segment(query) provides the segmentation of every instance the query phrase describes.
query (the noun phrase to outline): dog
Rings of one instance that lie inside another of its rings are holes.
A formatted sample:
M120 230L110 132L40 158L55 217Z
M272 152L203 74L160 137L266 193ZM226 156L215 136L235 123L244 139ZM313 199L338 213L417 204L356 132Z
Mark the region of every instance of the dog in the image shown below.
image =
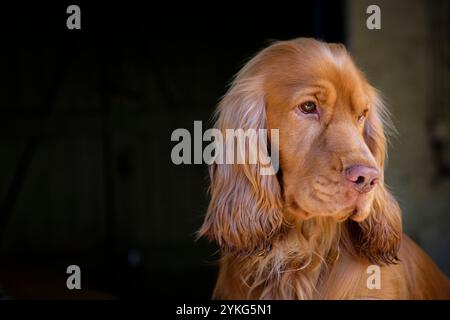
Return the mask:
M260 175L261 164L210 164L210 202L204 222L198 233L217 243L220 248L219 275L212 297L218 299L450 299L450 282L434 263L402 230L401 211L398 204L385 185L383 169L385 165L387 134L391 127L388 114L377 90L370 85L343 45L323 42L305 37L293 40L276 42L261 51L238 72L226 94L218 105L214 127L223 132L227 129L278 129L280 169L276 175ZM371 283L372 269L379 283Z

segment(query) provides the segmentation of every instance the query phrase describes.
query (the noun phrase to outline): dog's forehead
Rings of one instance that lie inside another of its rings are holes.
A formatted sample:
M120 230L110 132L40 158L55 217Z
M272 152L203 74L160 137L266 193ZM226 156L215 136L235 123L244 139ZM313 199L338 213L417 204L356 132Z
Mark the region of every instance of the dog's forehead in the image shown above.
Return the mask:
M279 102L283 101L292 100L292 102L306 93L314 95L319 99L334 104L337 100L352 105L355 109L365 108L368 102L368 90L369 86L367 82L348 55L336 55L329 52L326 54L316 55L314 59L306 59L302 56L296 57L298 59L280 59L280 63L274 63L266 74L266 91L268 96Z
M294 67L291 69L296 73L299 78L299 83L305 86L314 85L318 82L327 82L333 86L339 95L344 95L350 97L356 95L363 94L366 86L366 81L362 74L356 66L350 56L345 52L336 53L330 50L323 49L316 57L313 61L303 61L301 56Z
M267 86L276 90L289 93L288 91L301 89L302 87L313 86L319 82L325 80L330 82L338 92L347 96L351 94L356 95L363 95L368 86L364 77L354 63L352 59L343 46L330 46L326 44L322 44L319 46L312 46L308 48L302 48L282 47L269 53L262 58L260 70L265 70L265 77Z

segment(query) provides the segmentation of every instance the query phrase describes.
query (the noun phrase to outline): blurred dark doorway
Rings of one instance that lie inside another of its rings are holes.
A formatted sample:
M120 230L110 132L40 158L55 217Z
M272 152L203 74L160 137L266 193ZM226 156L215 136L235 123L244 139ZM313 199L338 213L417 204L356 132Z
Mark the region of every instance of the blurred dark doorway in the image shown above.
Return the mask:
M206 166L175 166L170 162L171 132L180 127L192 130L194 120L208 121L219 98L225 93L226 85L247 59L271 41L301 37L314 37L335 42L345 42L344 1L306 1L274 10L222 12L219 5L214 14L169 11L162 13L152 9L127 6L81 4L82 28L78 31L66 30L66 4L50 8L39 6L3 9L0 31L2 42L0 72L0 286L9 298L72 297L65 288L66 267L73 263L82 267L84 286L96 289L75 297L176 297L209 298L215 281L215 248L204 240L194 243L194 233L200 225L208 202Z

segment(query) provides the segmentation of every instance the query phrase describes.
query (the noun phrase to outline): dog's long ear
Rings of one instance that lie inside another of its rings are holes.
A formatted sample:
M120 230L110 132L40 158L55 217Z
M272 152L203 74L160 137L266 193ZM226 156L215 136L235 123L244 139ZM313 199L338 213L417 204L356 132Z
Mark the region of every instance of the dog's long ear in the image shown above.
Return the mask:
M280 187L276 175L266 175L261 173L262 165L258 160L256 164L248 164L248 156L245 164L210 164L210 191L211 199L203 225L199 231L199 236L206 236L211 240L215 240L223 250L245 252L250 252L263 249L270 244L270 239L280 227L282 222ZM245 131L251 129L266 129L266 114L263 89L260 79L255 75L251 73L253 67L251 61L237 76L228 92L220 103L217 110L215 127L226 137L226 129L241 129ZM268 155L267 139L262 146L265 150L258 149L258 153L263 152ZM236 154L243 151L239 148L235 148ZM229 147L229 139L223 143ZM250 142L245 144L250 147Z
M372 263L381 264L391 264L396 262L402 234L401 212L397 202L387 189L384 183L384 167L387 147L386 130L392 130L391 123L384 105L380 97L374 88L370 98L372 105L365 126L365 139L380 168L381 174L380 182L374 191L374 199L370 214L365 220L359 223L349 221L349 230L352 241L359 254L366 256Z

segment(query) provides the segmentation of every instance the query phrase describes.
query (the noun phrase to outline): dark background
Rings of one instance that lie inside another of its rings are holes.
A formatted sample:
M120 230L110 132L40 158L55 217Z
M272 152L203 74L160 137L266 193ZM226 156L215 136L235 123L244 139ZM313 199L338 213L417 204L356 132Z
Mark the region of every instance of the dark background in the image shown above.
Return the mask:
M1 262L0 285L7 297L58 297L111 295L117 297L174 297L209 298L215 281L217 256L215 247L203 240L194 243L194 234L201 224L207 205L207 171L205 165L173 165L170 158L172 130L185 127L193 133L193 120L201 120L207 124L215 106L233 75L251 56L274 39L282 40L302 36L320 37L330 41L345 42L342 2L325 2L296 4L290 9L301 10L302 15L289 17L271 11L215 14L198 11L194 8L176 8L172 11L129 5L95 6L81 2L81 30L67 30L66 25L66 4L51 7L27 6L4 9L1 22L0 83L0 242ZM83 287L96 291L67 292L65 287L66 267L72 263L81 266Z
M346 3L342 1L306 1L277 8L260 6L257 11L218 2L217 8L167 6L163 9L129 4L96 6L81 1L81 30L66 30L67 3L47 8L43 4L2 8L0 32L0 288L6 298L123 298L146 297L169 298L209 298L215 281L217 255L215 246L204 240L195 242L195 231L200 227L208 202L206 165L173 165L170 158L171 149L176 144L169 140L173 130L184 127L193 133L193 120L202 120L205 131L214 108L232 77L250 57L273 40L283 40L298 37L315 37L328 41L346 43ZM83 291L68 291L65 287L67 265L80 265Z

